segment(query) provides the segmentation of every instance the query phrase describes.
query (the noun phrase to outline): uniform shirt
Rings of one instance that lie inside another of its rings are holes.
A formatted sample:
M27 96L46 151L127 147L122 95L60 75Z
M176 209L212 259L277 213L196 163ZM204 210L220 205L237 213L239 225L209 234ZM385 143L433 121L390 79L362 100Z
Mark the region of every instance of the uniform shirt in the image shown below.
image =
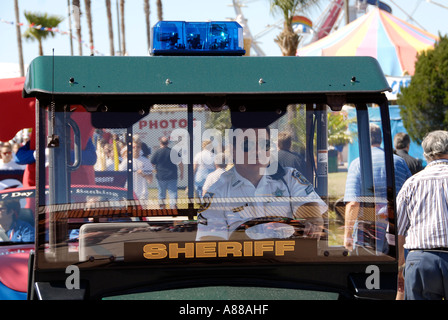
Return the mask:
M448 160L437 160L429 163L427 167L407 180L397 197L398 234L406 237L406 242L404 247L408 249L417 249L448 248Z
M212 185L218 181L220 177L226 170L225 168L217 168L217 169L208 175L204 183L203 188L203 192L206 192Z
M217 236L228 240L234 230L243 223L261 217L275 217L296 218L292 213L297 211L299 207L307 203L316 202L321 215L327 210L327 206L316 193L313 187L297 170L290 168L285 168L284 181L274 179L268 175L263 176L256 187L249 181L240 175L234 167L221 175L219 180L213 185L204 196L205 209L198 217L198 225L197 240L204 236ZM260 224L247 229L246 233L251 239L274 238L286 238L294 233L293 227L282 223Z

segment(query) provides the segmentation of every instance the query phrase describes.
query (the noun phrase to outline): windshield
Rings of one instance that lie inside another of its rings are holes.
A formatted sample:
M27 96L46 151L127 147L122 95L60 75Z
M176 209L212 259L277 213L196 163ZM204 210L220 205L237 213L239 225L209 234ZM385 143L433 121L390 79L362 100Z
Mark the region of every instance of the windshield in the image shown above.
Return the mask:
M393 220L389 220L389 208L382 136L379 127L379 144L370 142L368 111L347 105L340 111L332 111L326 104L294 103L266 108L258 108L251 104L238 103L211 109L205 105L187 104L171 105L165 104L147 105L140 102L115 108L102 102L94 112L82 105L44 105L39 114L45 129L40 131L39 158L39 189L48 188L47 194L39 193L39 254L43 254L39 267L50 267L56 262L77 263L83 267L97 266L103 263L169 265L200 264L214 262L233 264L261 264L307 262L345 262L379 260L394 261Z

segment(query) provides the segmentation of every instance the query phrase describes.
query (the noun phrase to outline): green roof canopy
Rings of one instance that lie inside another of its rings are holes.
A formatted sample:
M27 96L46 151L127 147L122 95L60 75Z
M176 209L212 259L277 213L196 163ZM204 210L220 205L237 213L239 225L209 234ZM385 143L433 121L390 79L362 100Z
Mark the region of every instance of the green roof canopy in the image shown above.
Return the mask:
M379 93L390 90L389 86L377 61L370 57L149 57L138 57L54 56L42 56L33 60L30 66L24 89L24 96L34 96L50 94L61 95L174 95L267 94L303 94L316 93L330 94L353 93Z

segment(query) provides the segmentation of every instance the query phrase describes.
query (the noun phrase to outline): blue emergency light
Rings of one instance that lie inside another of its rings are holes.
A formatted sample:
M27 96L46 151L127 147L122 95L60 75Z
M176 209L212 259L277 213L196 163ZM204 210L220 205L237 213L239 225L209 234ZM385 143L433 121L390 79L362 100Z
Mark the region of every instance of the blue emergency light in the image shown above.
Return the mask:
M152 38L151 55L231 55L244 55L245 53L243 42L243 29L236 21L210 22L196 22L174 21L159 21L152 29Z

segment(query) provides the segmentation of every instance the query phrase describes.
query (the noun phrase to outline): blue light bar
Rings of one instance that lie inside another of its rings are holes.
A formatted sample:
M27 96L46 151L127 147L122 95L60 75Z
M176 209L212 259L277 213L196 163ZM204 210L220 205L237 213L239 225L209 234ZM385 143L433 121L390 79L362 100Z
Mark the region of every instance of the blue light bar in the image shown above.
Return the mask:
M236 21L210 22L195 22L173 21L159 21L152 29L152 35L151 55L245 55L243 43L243 29Z

